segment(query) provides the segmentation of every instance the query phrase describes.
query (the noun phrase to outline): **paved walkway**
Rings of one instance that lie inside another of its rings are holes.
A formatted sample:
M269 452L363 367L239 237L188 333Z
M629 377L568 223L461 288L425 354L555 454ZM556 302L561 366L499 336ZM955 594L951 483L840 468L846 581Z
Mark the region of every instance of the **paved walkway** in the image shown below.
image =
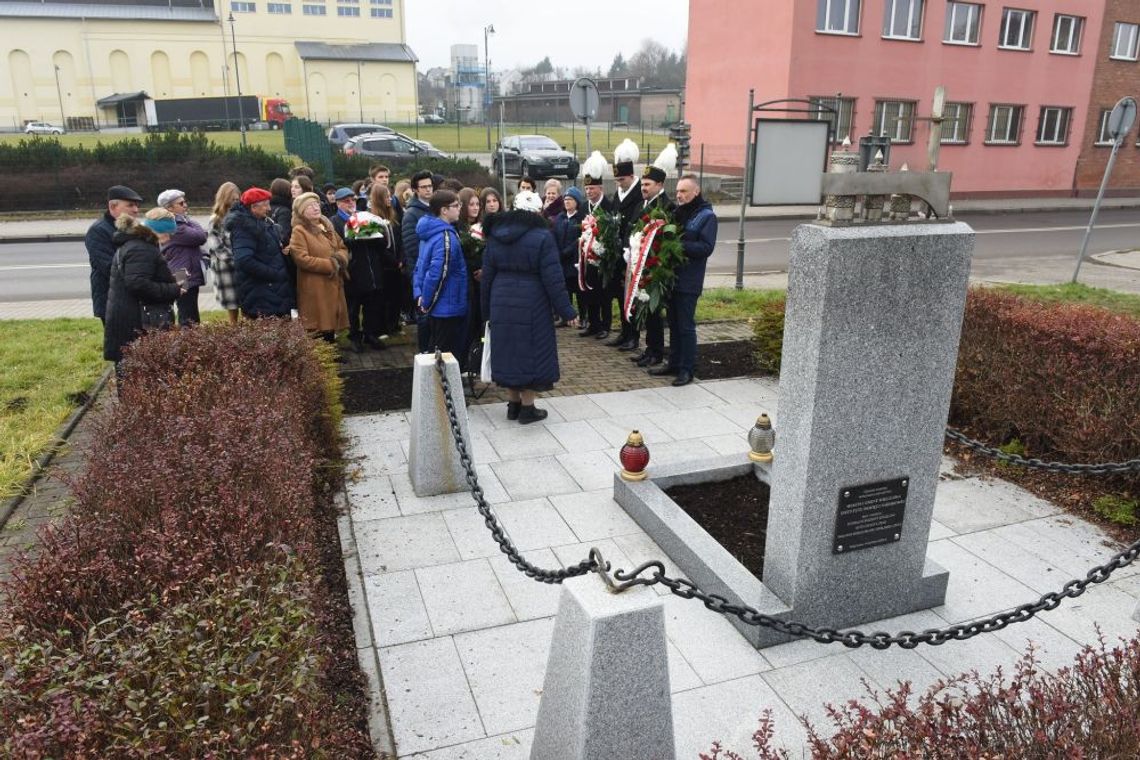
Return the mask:
M377 695L381 681L398 756L436 760L528 758L560 590L525 578L501 555L467 494L416 498L407 475L408 412L346 418L355 464L347 493L348 513L341 525L346 554L359 572L350 574L361 660ZM772 380L752 379L541 399L551 415L545 422L524 427L507 421L500 404L469 409L472 444L481 484L506 530L530 561L547 568L574 564L596 545L619 568L665 555L611 498L618 448L631 428L643 431L655 464L720 456L744 459L746 432L761 409L776 414L777 385ZM1129 567L1107 583L1028 623L936 648L878 651L799 641L756 652L727 621L691 601L665 595L666 630L678 758L694 758L717 738L747 757L760 711L771 708L778 725L776 739L798 755L805 735L793 715L805 714L827 730L824 704L860 697L865 681L879 690L909 679L917 689L973 668L987 674L999 665L1008 670L1032 640L1046 669L1064 666L1083 643L1094 643L1098 624L1110 641L1138 632L1131 615L1140 597L1140 568ZM877 630L918 630L976 618L1034 600L1109 556L1116 548L1100 530L1003 481L955 476L946 461L936 500L929 555L951 573L945 605L862 627ZM375 702L374 729L385 726L383 703Z

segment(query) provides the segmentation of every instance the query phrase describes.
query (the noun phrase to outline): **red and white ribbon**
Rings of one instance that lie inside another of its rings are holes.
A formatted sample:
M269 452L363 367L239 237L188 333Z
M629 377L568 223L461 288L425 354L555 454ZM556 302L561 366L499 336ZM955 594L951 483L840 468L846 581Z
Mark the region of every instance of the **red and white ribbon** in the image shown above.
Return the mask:
M631 319L641 278L655 238L666 223L663 219L655 219L648 222L642 230L640 244L637 251L632 253L627 270L627 277L624 307L625 319Z
M588 264L596 264L597 256L594 251L597 229L596 218L591 214L584 219L581 225L582 231L578 244L578 279L579 289L583 291L593 289L586 281L586 268Z

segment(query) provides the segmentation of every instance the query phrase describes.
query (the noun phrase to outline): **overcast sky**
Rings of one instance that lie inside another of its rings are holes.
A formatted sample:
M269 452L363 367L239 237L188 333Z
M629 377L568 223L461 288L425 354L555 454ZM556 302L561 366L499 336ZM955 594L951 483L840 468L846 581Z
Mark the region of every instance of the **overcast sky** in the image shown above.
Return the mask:
M673 50L680 51L687 33L688 0L575 0L571 2L528 3L519 0L405 0L407 42L419 58L419 69L423 71L438 66L449 67L451 44L478 44L480 61L483 56L483 27L492 24L496 33L490 37L491 68L495 70L533 66L548 54L553 65L570 69L580 65L607 71L616 53L620 51L627 60L636 52L644 38L654 38Z

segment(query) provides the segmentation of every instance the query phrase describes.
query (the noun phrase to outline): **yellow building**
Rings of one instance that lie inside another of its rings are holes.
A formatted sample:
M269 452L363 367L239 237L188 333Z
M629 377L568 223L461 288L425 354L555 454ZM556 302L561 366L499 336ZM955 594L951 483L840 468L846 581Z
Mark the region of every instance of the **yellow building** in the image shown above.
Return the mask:
M0 1L0 52L6 65L0 77L0 130L21 130L28 121L44 121L79 128L92 124L104 128L120 126L125 109L133 109L140 101L230 95L242 94L287 99L294 114L322 121L411 122L418 112L414 53L405 44L404 0L292 0L285 2L214 0L127 0L120 2L76 3L57 0ZM141 125L148 109L137 108Z

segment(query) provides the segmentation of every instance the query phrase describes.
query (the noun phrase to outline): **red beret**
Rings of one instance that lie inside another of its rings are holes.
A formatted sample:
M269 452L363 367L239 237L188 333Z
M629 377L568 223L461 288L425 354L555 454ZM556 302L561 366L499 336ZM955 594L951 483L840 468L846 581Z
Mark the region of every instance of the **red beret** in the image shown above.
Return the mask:
M241 195L240 199L243 204L248 207L260 202L269 201L272 197L269 191L256 187L249 188Z

